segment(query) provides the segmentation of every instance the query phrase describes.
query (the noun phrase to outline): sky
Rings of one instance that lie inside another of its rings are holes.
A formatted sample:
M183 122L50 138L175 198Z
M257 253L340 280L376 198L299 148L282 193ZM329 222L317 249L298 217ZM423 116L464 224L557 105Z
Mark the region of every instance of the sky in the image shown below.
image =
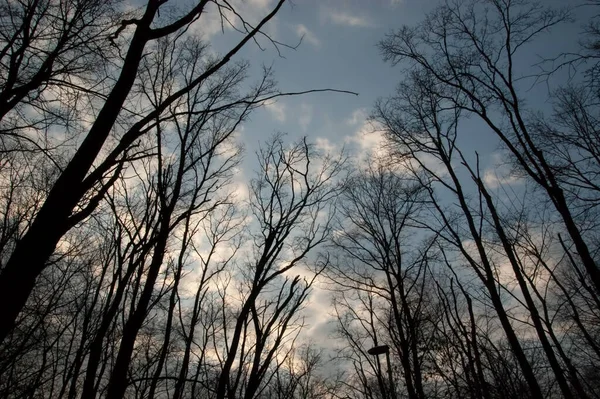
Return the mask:
M376 151L381 138L372 133L367 118L376 100L392 94L402 75L401 69L383 61L376 44L389 32L406 24L413 25L422 20L427 12L440 3L439 0L296 0L284 6L265 31L278 41L295 46L302 37L302 42L296 50L283 48L281 57L269 42L262 41L263 49L253 44L246 47L237 58L249 60L256 72L262 65L273 66L280 91L298 91L329 88L357 92L358 96L335 93L319 93L279 99L256 111L240 130L238 138L245 148L245 158L236 179L239 184L246 184L253 176L256 166L254 153L260 144L276 133L285 132L290 141L304 136L324 150L335 151L344 147L356 158L366 157L369 151ZM533 45L517 60L523 71L527 72L545 57L573 49L582 30L582 18L575 22L562 25ZM497 142L476 121L467 121L463 126L468 141L462 149L466 154L478 151L484 161L483 167L491 185L502 180L497 168L501 160ZM308 327L303 335L312 340L322 340L331 329L328 304L329 293L317 287L313 293L306 309ZM202 26L197 27L210 42L214 52L226 51L236 37L229 32L222 34L217 19L202 21ZM270 11L275 4L275 0L244 0L239 11L250 20L256 20ZM551 109L546 97L554 82L548 86L541 84L530 88L525 96L528 103L537 109L544 111ZM543 4L573 8L575 16L585 16L586 8L574 8L584 0L542 0ZM519 184L518 180L503 182Z
M264 64L273 66L280 91L297 91L326 88L348 90L359 93L359 96L333 93L321 93L281 99L252 115L250 123L245 124L242 138L250 155L258 142L276 132L285 132L292 138L307 135L314 141L337 146L350 140L361 127L376 98L389 93L398 80L391 66L383 62L376 45L392 27L416 20L436 2L432 0L419 1L410 7L396 0L378 0L368 1L350 0L322 1L297 0L285 5L267 29L277 40L295 46L303 36L302 44L295 50L283 49L281 58L272 46L265 43L263 52L255 45L248 46L240 56L251 61L255 69ZM274 2L267 0L246 0L247 6L270 9ZM214 49L226 48L228 36L222 37L217 32L211 41Z

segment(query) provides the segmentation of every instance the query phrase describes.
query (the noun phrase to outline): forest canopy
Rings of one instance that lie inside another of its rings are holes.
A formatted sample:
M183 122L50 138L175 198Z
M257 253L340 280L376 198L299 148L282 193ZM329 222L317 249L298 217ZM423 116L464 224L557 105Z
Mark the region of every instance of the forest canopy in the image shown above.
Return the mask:
M332 0L321 5L281 0L149 0L145 2L78 0L0 0L0 398L238 398L251 399L600 398L600 84L600 2L589 0L565 6L530 0L447 0L419 8L395 0L379 9L418 12L419 19L384 25L385 31L368 49L345 29L381 30L376 19L351 15L352 5ZM365 108L351 110L352 117L339 124L334 114L364 87L341 68L333 74L317 59L302 62L307 45L323 59L349 51L362 60L340 59L343 64L384 62L390 75L365 77L366 82L386 80ZM292 79L264 60L292 57L300 71ZM266 113L282 126L283 133L262 122ZM319 29L311 26L309 13L322 13ZM375 50L379 59L361 56ZM316 65L324 76L309 74Z

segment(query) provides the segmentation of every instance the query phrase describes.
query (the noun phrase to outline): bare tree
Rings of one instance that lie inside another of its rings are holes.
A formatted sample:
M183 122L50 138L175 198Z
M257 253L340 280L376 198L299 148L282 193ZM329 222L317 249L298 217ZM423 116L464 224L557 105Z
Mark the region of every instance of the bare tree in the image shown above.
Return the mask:
M144 51L152 47L160 54L164 53L164 42L179 44L168 48L175 50L183 48L189 39L188 27L203 15L209 1L201 1L186 10L172 13L165 12L159 18L159 10L165 7L163 2L151 1L130 19L122 20L119 28L114 32L113 39L117 45L127 49L124 57L116 69L114 83L110 84L88 131L77 150L58 176L31 224L16 245L0 274L0 292L7 305L2 313L0 335L3 339L8 334L45 264L63 235L70 229L92 213L120 172L123 164L129 158L131 147L148 132L157 128L164 118L170 119L168 111L177 105L187 94L204 85L217 73L230 64L231 60L246 44L257 36L264 35L261 30L283 5L282 0L256 25L249 24L227 3L216 3L223 12L226 8L237 20L241 19L244 33L239 41L221 57L210 59L197 59L190 64L187 76L147 103L144 88L144 57ZM218 104L202 104L208 107L194 112L213 114L235 105L260 104L267 98L278 94L272 91L265 97L258 98L253 94L236 96ZM180 73L177 62L171 58L160 64L163 71L172 74ZM103 148L112 134L115 139L109 140L110 148ZM138 110L135 104L139 99L144 105ZM192 52L189 57L198 57L202 54ZM98 159L103 149L106 155ZM20 23L13 27L18 30Z
M575 249L575 254L585 269L595 289L600 289L600 272L594 258L592 243L578 221L577 214L550 160L530 126L527 109L523 100L521 78L524 73L519 67L516 56L539 35L566 20L569 14L564 11L548 9L537 3L524 1L510 2L491 0L485 3L490 7L484 24L477 22L484 11L482 3L471 1L449 2L433 11L423 24L414 28L404 27L389 36L379 44L385 59L397 64L405 61L417 70L424 72L436 91L440 91L446 100L465 113L476 116L488 126L511 155L515 165L544 191L549 201L556 210Z
M388 308L389 321L383 320L383 328L402 366L402 374L407 393L409 398L424 398L426 394L423 378L424 370L423 348L427 347L434 320L435 306L426 293L430 284L427 280L428 272L428 248L420 249L419 240L427 241L425 231L419 228L427 198L425 187L396 168L376 163L349 180L339 206L340 223L339 232L334 239L335 247L340 253L340 257L329 270L330 279L342 289L360 290L378 295Z
M553 255L527 241L530 229L536 221L528 210L501 198L489 187L480 169L478 156L472 157L460 149L462 119L474 115L486 124L505 147L521 176L527 177L536 188L534 198L552 204L556 215L569 239L565 241L553 230L574 270L585 270L580 281L584 287L589 281L594 297L598 287L595 259L596 238L587 226L595 223L594 188L587 176L594 176L593 145L589 145L592 135L578 141L587 149L580 151L565 142L555 145L549 140L542 140L546 128L526 111L519 93L522 87L515 54L543 32L566 19L568 14L525 2L508 3L489 1L489 9L482 8L475 2L447 2L429 14L424 22L415 28L403 27L380 43L385 59L408 66L409 76L400 86L396 96L379 103L374 118L382 124L390 140L392 149L422 180L429 192L439 226L440 237L459 251L486 288L510 345L520 365L533 396L542 395L539 379L531 366L538 358L526 356L522 346L528 342L516 334L511 318L532 327L540 344L543 355L564 397L586 397L591 393L582 381L572 354L567 354L566 345L569 334L557 328L549 308L553 300L543 291L555 283L559 288L562 283L554 274L550 282L542 280L535 265L542 261L548 273L552 273ZM524 313L513 315L508 312L503 297L507 294L524 309ZM515 284L513 289L502 278L500 263L509 266ZM445 206L442 194L456 199L460 212L456 213ZM475 245L476 252L466 248L463 236L465 232ZM482 25L477 20L485 11L487 17ZM475 185L462 178L464 172ZM537 255L532 263L531 252Z
M287 355L277 354L281 350L290 347L299 327L298 313L316 277L327 264L327 258L317 261L314 270L304 277L300 274L294 275L299 268L305 267L309 253L327 239L331 231L332 202L338 194L339 188L335 179L343 170L343 160L326 155L319 157L314 148L305 139L286 149L281 137L276 137L259 153L260 173L251 185L250 202L256 232L251 234L251 261L240 264L243 282L239 292L242 296L231 325L224 326L227 339L221 362L221 369L216 392L216 398L243 396L248 399L259 395L273 375L269 368L274 361L281 365ZM236 359L240 359L236 370L232 369ZM240 383L244 385L243 395L240 391Z

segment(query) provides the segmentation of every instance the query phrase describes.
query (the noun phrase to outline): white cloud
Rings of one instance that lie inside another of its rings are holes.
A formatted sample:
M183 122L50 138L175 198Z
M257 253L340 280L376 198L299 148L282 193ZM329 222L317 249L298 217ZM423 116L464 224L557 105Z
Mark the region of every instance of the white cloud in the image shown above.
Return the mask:
M302 24L298 24L295 29L297 37L302 37L304 41L314 46L315 47L320 47L321 43L317 36L304 25Z
M359 108L352 112L351 117L346 120L346 124L350 126L355 126L364 123L367 117L367 109L365 108Z
M220 150L219 154L221 158L226 159L233 157L236 155L241 154L243 148L241 144L241 137L244 131L244 126L240 126L237 130L232 133L231 136L220 145Z
M337 25L352 27L369 27L373 26L370 20L364 16L360 16L354 15L346 11L330 9L331 8L322 8L321 11L323 18Z
M382 132L382 129L378 129L374 124L363 119L354 135L346 136L346 143L350 144L350 148L354 153L354 159L360 163L369 163L376 162L376 160L382 160L386 158L387 151L385 147L385 139Z
M336 145L332 143L329 139L321 137L317 137L315 140L315 145L317 149L324 152L325 153L333 153L338 151L338 149Z
M504 174L501 169L492 168L485 171L483 179L487 186L492 189L497 188L503 185L507 185L520 184L522 181L522 179L516 176L508 174Z
M285 122L286 120L286 109L285 105L275 101L271 102L267 103L266 102L265 107L274 119L280 122Z
M494 189L504 185L515 185L523 183L523 179L511 172L510 167L502 158L501 153L494 153L492 156L492 166L484 171L483 181L490 189Z
M330 313L332 309L327 305L331 303L331 292L317 284L313 288L309 298L305 306L306 311L305 312L306 317L305 321L308 327L305 332L305 335L316 340L328 340L332 346L334 343L327 334L328 326L335 320Z
M439 178L449 177L449 173L447 167L437 158L433 154L423 153L418 155L419 160L422 165L426 168L432 172ZM416 169L417 161L411 161Z
M313 113L313 108L312 106L308 104L302 103L300 107L300 111L298 119L298 122L304 132L308 129L308 127L312 121Z
M208 40L209 39L218 33L223 29L221 28L229 30L230 26L221 25L221 19L217 7L212 5L212 3L208 3L204 11L202 16L190 26L190 32L200 36L204 39Z
M363 120L355 134L349 137L348 141L358 144L359 148L361 152L370 151L377 151L383 146L384 142L384 138L382 133L382 129L378 129L374 126L372 122L368 122Z

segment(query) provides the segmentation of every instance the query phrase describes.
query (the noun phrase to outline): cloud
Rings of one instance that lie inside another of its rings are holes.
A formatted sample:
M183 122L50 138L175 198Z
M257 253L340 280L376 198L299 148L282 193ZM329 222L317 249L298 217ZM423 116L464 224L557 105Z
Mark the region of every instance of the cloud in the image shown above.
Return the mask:
M320 47L321 43L317 36L304 25L299 23L296 27L295 31L297 36L303 38L303 42L304 41L310 44L315 47Z
M339 150L336 145L332 143L329 139L322 137L317 137L315 140L315 145L317 149L324 152L325 153L333 153Z
M298 118L298 122L304 132L308 129L308 127L312 121L313 115L313 109L311 105L303 103L300 107L300 113Z
M359 163L364 165L382 160L389 159L385 145L385 139L382 132L382 129L373 122L367 121L363 119L356 122L357 129L353 135L346 136L345 141L353 155L353 159Z
M330 340L330 336L335 328L335 325L331 322L336 320L330 313L332 309L327 304L331 303L331 292L325 289L325 284L316 284L313 288L310 296L305 306L306 323L308 327L304 334L314 340L329 340L331 345L335 343Z
M347 137L347 142L357 144L360 152L362 153L366 151L371 152L378 152L383 146L384 138L382 133L384 129L375 121L371 121L367 120L367 112L365 108L359 108L354 110L349 118L345 120L346 125L352 127L355 133Z
M349 141L358 144L360 152L364 154L366 152L375 153L379 153L383 149L383 145L385 141L382 133L378 129L374 129L370 123L364 122L361 127L354 135L349 138Z
M358 108L348 117L340 122L336 122L335 125L342 128L341 134L334 140L330 137L317 137L315 140L316 147L323 152L332 154L343 150L350 158L359 164L370 162L383 157L387 152L382 128L372 121L367 120L367 108ZM347 134L343 134L344 130Z
M208 40L223 30L230 30L231 27L227 24L221 25L221 18L217 8L210 3L206 7L201 18L191 24L189 31L194 34L200 36L206 40Z
M243 147L241 144L241 137L245 129L244 126L239 126L237 130L233 132L229 138L223 142L220 146L219 156L224 160L229 159L239 154L243 151Z
M265 107L272 117L279 122L285 122L286 120L286 106L278 102L273 101L266 104L265 103Z
M365 108L359 108L354 111L353 112L351 116L346 120L346 124L350 126L355 126L364 123L367 117L367 109Z
M485 170L483 180L487 186L492 189L497 188L503 185L508 185L521 184L523 180L519 177L512 175L502 173L505 172L496 168Z
M504 185L517 185L523 183L523 179L512 172L511 168L502 157L501 153L495 153L491 155L492 161L492 165L484 171L483 180L488 187L489 188L494 189Z
M330 9L331 8L321 8L322 16L327 20L337 25L352 27L372 27L373 25L371 21L367 17L354 15L346 11Z

